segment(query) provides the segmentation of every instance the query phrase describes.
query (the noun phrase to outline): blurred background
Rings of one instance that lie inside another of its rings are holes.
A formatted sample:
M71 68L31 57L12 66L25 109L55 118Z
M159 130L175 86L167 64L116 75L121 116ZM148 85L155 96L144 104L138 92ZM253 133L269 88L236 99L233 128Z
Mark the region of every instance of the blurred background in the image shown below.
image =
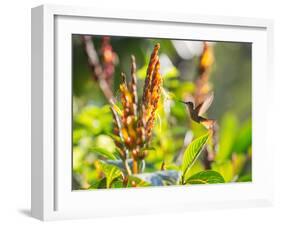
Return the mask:
M219 127L217 137L217 144L216 155L210 167L215 170L219 171L227 182L242 181L251 181L251 43L219 42L207 42L212 56L212 61L208 74L208 91L214 91L214 100L207 113L208 118L215 119ZM141 96L149 58L155 44L160 43L161 47L159 52L164 90L178 100L184 100L195 92L196 85L200 72L200 59L204 49L203 41L155 39L118 37L105 37L93 36L92 41L98 58L107 76L106 81L116 99L120 100L119 86L121 79L121 71L130 76L130 55L135 55L137 68L139 100ZM113 131L113 118L106 98L100 86L99 81L92 71L81 35L73 35L72 42L73 94L73 189L88 189L99 176L95 166L95 160L101 158L90 150L92 146L104 147L113 152L115 148L114 141L107 134ZM205 131L202 126L191 121L185 105L163 97L155 125L152 143L156 150L148 154L146 172L152 172L160 168L164 160L168 168L173 169L177 167L182 151L193 137L197 137ZM206 168L204 164L204 156L195 164L190 172L192 174Z

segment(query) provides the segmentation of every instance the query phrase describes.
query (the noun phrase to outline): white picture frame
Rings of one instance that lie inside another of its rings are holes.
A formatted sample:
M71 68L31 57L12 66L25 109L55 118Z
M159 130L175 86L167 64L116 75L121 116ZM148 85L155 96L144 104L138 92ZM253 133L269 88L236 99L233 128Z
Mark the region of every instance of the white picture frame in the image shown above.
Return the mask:
M152 12L122 12L111 9L104 10L65 6L44 5L32 9L32 187L32 193L31 210L32 216L42 220L49 220L137 214L164 212L173 212L199 209L241 207L272 205L273 199L273 179L269 177L272 167L273 148L269 148L271 143L268 126L271 120L267 109L271 108L270 94L272 90L273 74L272 75L273 25L272 20L245 18L187 15L164 13L160 15ZM71 191L71 135L72 131L71 122L71 37L73 33L98 35L99 34L144 37L178 38L185 39L227 41L245 41L253 43L252 62L252 80L253 92L252 96L253 110L253 181L249 183L237 183L197 186L192 186L187 189L183 186L120 190L76 191Z

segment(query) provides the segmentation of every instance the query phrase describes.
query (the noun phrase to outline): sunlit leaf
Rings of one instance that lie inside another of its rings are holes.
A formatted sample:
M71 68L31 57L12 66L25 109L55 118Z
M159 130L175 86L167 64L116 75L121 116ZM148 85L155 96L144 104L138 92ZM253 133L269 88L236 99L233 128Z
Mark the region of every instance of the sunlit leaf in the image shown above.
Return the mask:
M123 180L122 182L121 178L116 178L118 179L113 180L111 187L112 188L123 188L124 187L123 184Z
M185 175L185 179L184 177L185 180L191 176L198 173L202 171L204 171L204 167L202 163L200 162L202 161L196 161L188 171Z
M186 180L186 183L189 184L210 184L223 183L225 182L224 179L221 174L215 171L210 170L206 170L193 175Z
M112 160L116 160L116 156L111 152L104 148L98 147L93 147L89 149L90 151L103 156L107 158L108 159Z
M181 169L183 173L183 178L184 176L194 163L203 149L203 148L207 141L209 137L209 133L206 134L192 141L188 146L184 153L183 158Z
M99 161L99 163L101 167L102 171L105 175L106 179L106 188L110 188L113 181L113 180L122 175L122 174L121 170L117 167L113 165L104 163L103 161Z

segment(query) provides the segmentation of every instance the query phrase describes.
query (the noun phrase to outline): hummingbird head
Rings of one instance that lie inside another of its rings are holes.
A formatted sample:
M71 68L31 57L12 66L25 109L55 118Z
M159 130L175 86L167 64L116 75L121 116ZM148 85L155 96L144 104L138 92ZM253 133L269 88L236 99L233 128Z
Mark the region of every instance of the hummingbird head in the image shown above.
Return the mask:
M180 102L188 106L194 107L193 106L194 104L190 101L184 102L186 101L178 101Z
M194 106L193 102L189 101L185 102L186 101L179 101L182 103L186 105L188 105L186 106L190 109L193 109L194 107Z

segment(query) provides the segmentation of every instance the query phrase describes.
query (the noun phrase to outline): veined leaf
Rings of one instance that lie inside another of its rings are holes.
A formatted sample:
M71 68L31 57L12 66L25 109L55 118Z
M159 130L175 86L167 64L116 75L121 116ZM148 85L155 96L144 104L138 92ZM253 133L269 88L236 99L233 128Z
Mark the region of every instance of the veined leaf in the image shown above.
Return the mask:
M201 161L196 161L187 173L185 174L183 179L186 181L187 179L193 175L194 175L205 170L204 166Z
M94 147L90 148L90 151L103 156L107 158L108 159L112 160L116 160L116 159L115 155L111 152L105 149L106 148L97 147Z
M221 174L215 171L210 170L206 170L193 175L194 176L189 177L186 181L187 184L210 184L223 183L225 182L224 179Z
M124 186L123 187L123 182L121 178L119 178L115 179L112 183L111 188L123 188Z
M190 143L185 151L183 156L183 160L182 164L181 169L183 173L183 179L187 172L191 167L194 163L203 149L204 145L205 145L209 137L209 133L206 134L194 140Z
M113 165L107 164L101 161L99 161L99 163L104 174L105 174L106 180L106 188L110 188L113 181L113 180L122 175L122 174L121 170L117 167Z

